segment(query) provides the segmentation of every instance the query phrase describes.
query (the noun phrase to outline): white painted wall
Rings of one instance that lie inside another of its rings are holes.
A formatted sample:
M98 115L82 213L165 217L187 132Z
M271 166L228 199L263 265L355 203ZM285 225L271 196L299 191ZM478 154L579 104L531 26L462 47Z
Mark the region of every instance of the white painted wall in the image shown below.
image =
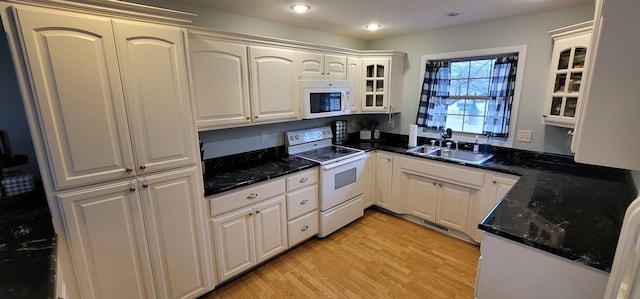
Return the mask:
M584 4L555 10L479 22L370 41L367 47L371 49L382 48L390 48L408 53L405 63L403 111L400 126L392 131L399 133L408 134L410 124L415 123L420 87L420 56L423 55L526 44L528 48L522 92L516 129L533 130L533 143L514 142L514 148L555 153L570 154L570 149L566 145L566 129L542 125L541 118L543 111L552 47L551 36L546 32L550 30L594 19L594 4Z

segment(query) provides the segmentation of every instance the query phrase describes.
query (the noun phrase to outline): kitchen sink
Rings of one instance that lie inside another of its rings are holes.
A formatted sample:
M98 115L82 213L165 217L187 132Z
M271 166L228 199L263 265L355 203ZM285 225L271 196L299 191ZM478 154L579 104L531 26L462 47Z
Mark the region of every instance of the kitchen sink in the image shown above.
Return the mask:
M419 146L407 150L407 152L418 155L423 156L436 157L448 160L455 161L463 163L476 164L481 164L485 162L493 157L491 154L486 156L482 154L474 154L473 152L464 150L450 150L437 147L438 148L433 148L429 146Z

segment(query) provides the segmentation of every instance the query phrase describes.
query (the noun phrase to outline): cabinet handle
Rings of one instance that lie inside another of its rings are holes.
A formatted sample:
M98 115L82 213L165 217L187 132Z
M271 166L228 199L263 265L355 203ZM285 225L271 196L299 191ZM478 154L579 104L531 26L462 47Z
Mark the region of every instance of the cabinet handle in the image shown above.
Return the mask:
M149 185L145 183L143 183L142 187L146 189L147 187L148 189Z
M307 225L306 225L302 227L301 230L301 231L305 232L304 231L308 230L309 226Z
M126 172L128 173L132 173L133 171L133 169L131 168L126 168Z
M300 204L303 205L308 203L308 201L309 200L305 199L301 201Z
M140 165L139 167L141 170L145 170L146 168L146 166L144 165Z
M492 183L495 184L498 182L495 180L493 180Z
M247 198L248 199L253 199L259 196L258 195L257 193L252 193L248 195Z
M255 119L259 118L257 117L259 116L254 116Z
M436 182L431 183L435 186L436 184Z
M130 187L129 190L129 192L135 192L136 190L136 188L132 187Z
M304 183L308 181L308 178L306 177L302 178L301 178L299 182L302 183Z

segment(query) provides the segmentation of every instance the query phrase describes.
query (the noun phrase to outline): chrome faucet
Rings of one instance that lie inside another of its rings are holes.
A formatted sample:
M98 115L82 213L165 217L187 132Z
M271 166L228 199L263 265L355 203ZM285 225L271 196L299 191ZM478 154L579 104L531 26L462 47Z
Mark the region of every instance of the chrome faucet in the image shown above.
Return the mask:
M440 133L441 137L439 141L440 147L442 147L443 142L452 137L452 130L451 128L447 128L441 127L441 129Z

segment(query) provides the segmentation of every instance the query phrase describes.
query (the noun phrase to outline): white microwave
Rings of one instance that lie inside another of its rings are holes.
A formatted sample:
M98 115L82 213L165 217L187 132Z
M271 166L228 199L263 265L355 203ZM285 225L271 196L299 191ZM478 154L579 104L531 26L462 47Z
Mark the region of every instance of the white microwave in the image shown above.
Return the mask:
M301 103L300 101L301 117L307 119L345 115L351 114L350 93L350 87L348 82L344 81L299 81L300 95Z

